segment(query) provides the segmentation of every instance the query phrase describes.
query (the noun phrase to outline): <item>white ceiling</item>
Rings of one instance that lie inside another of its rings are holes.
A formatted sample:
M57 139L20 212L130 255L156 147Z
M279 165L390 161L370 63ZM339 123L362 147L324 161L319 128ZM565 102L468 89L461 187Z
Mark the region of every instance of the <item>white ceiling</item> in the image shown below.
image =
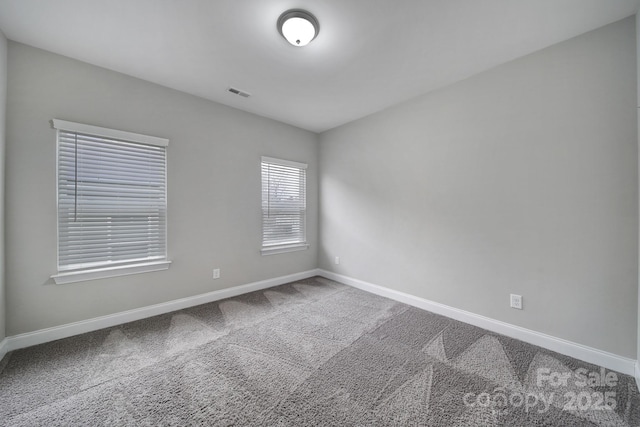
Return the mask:
M505 62L634 14L640 5L639 0L270 0L0 0L0 28L10 39L84 61L316 132L327 130L416 96L450 84ZM303 8L313 13L320 22L320 35L306 47L297 48L290 45L277 33L276 22L280 14L289 8ZM226 92L230 85L252 94L249 99Z

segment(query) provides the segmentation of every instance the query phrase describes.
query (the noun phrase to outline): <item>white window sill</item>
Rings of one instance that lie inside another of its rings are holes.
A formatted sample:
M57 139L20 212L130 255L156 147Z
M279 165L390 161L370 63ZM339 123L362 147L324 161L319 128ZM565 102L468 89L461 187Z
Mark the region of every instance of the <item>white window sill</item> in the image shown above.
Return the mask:
M122 266L99 268L68 272L64 272L51 276L54 280L56 284L64 284L112 277L143 273L148 272L165 270L169 268L171 261L156 261L150 262L134 264Z
M304 250L308 249L309 245L306 243L299 243L301 244L282 245L280 246L264 247L261 249L261 253L263 256L267 255L271 255L284 253Z

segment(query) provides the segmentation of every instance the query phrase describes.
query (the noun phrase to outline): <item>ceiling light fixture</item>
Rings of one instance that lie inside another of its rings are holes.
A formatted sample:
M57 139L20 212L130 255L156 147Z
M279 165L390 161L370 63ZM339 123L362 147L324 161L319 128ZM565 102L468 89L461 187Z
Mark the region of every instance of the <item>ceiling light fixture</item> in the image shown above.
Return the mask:
M319 32L319 24L316 18L310 13L306 11L298 9L293 9L285 12L280 16L277 22L278 31L292 45L299 47L305 46L317 36Z

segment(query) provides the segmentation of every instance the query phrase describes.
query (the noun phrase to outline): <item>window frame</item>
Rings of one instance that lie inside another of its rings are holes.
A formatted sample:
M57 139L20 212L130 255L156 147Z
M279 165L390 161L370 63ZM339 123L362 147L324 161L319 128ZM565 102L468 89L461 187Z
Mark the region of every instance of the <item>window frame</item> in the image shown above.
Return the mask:
M56 132L56 219L56 259L57 273L51 276L57 285L97 279L165 270L169 268L171 262L168 258L168 202L167 169L168 160L167 155L168 139L118 130L55 119L52 119L52 125ZM165 204L164 257L156 260L126 261L112 265L97 266L84 268L67 269L60 267L60 226L59 209L60 197L59 190L60 146L60 131L89 135L139 144L160 146L165 148L164 156Z
M307 178L306 173L309 166L305 163L264 156L262 156L260 165L261 181L261 229L262 233L261 242L261 255L271 255L299 251L308 249L309 245L307 242ZM264 212L262 205L264 195L262 189L264 185L262 173L263 163L294 168L299 169L304 171L304 194L303 225L304 225L302 241L289 243L265 245L264 238L265 229Z

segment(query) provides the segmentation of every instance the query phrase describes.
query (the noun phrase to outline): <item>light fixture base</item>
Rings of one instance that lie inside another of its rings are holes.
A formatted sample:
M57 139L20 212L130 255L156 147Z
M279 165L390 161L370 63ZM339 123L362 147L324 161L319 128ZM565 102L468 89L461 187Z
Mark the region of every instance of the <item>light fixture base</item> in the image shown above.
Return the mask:
M309 43L316 38L320 30L319 22L310 12L300 9L290 9L281 14L277 21L277 28L280 34L291 44L297 47L301 47ZM287 34L287 29L283 30L283 28L288 21L295 18L305 20L313 26L314 34L310 39L299 38L294 35Z

